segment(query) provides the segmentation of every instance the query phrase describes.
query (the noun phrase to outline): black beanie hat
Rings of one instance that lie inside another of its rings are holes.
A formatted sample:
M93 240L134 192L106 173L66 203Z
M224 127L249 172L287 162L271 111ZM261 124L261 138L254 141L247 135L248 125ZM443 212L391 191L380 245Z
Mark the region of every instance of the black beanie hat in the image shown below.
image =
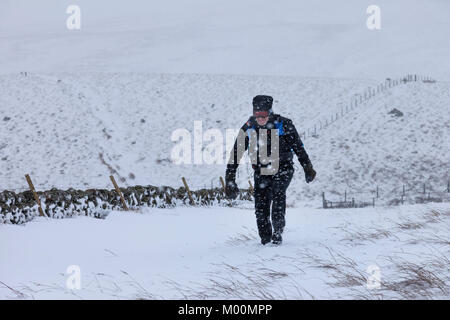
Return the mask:
M271 96L263 95L258 95L253 98L253 111L267 111L271 112L272 111L272 107L273 99Z

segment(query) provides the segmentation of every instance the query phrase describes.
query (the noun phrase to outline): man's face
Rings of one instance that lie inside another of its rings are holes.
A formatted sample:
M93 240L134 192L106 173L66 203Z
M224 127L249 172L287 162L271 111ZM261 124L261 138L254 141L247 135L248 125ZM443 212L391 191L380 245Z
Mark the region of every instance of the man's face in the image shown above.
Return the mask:
M256 120L258 124L258 125L263 126L268 122L269 116L269 112L267 111L255 111L254 114L255 118L256 116Z

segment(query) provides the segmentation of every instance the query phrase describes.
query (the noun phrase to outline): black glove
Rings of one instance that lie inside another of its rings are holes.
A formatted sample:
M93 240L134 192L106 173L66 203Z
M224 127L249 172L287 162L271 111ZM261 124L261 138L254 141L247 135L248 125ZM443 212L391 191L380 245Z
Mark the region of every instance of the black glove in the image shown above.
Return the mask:
M234 180L229 180L231 181L226 181L226 184L225 193L228 199L233 199L233 200L237 198L239 194L239 189L237 185Z
M311 162L309 162L304 166L303 166L305 174L305 179L307 183L312 182L314 179L316 175L316 171L314 170L312 165Z

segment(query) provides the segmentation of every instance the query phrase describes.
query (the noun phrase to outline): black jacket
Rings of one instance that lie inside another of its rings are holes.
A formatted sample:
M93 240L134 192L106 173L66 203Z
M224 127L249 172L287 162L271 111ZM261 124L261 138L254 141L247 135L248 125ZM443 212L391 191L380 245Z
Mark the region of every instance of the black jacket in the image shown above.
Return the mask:
M245 133L245 150L248 150L249 144L249 130L255 130L259 141L259 133L260 129L265 129L278 130L279 136L279 165L280 167L287 163L293 163L293 154L294 152L303 168L309 164L310 164L310 160L298 133L295 127L290 119L281 116L277 114L271 114L268 121L265 126L258 126L255 116L251 116L247 122L240 129ZM227 165L226 176L226 181L234 181L237 169L239 165L238 145L238 139L236 139L233 149L230 155L230 160ZM260 161L259 156L259 144L257 144L257 163L252 166L256 170L264 166ZM270 156L271 146L271 134L267 133L267 143L266 147L268 156Z

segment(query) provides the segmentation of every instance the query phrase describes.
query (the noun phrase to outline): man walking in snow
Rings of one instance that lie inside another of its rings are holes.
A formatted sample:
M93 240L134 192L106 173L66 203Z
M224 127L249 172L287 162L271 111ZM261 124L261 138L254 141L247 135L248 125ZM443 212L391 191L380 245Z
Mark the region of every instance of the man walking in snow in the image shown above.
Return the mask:
M259 95L253 98L253 116L242 126L231 153L226 172L226 196L234 200L238 196L239 190L235 181L237 168L244 152L248 149L254 172L254 191L256 220L260 238L263 245L271 241L275 244L281 244L283 230L285 225L286 193L294 172L293 153L295 153L304 170L307 184L313 180L316 174L296 129L291 120L273 113L272 108L273 99L271 96Z

